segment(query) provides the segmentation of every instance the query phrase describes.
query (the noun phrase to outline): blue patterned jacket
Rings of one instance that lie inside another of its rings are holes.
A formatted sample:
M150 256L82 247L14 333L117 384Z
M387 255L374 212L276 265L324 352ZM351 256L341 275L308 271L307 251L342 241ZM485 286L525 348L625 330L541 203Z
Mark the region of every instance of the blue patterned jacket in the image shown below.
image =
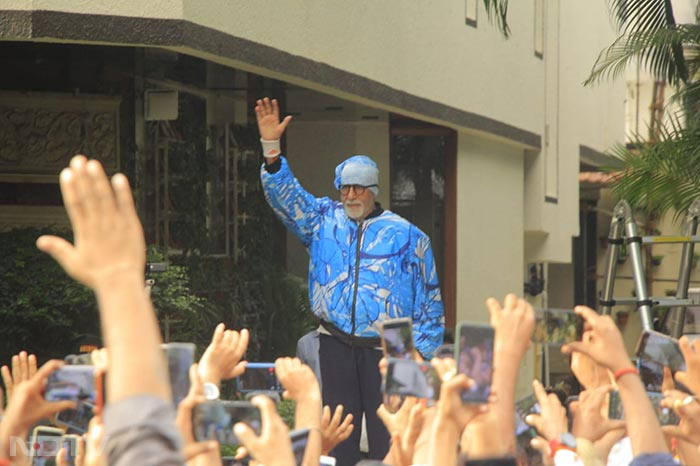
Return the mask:
M303 189L292 173L285 158L281 157L280 170L270 174L263 165L261 169L261 180L267 202L286 227L302 241L310 255L308 282L311 309L318 318L331 323L345 333L361 337L378 337L382 320L403 317L411 317L416 348L425 356L430 357L443 340L444 324L444 311L430 241L427 235L405 219L385 209L379 215L363 220L358 230L358 223L347 217L341 203L326 197L316 198ZM354 317L352 312L354 298L356 302Z

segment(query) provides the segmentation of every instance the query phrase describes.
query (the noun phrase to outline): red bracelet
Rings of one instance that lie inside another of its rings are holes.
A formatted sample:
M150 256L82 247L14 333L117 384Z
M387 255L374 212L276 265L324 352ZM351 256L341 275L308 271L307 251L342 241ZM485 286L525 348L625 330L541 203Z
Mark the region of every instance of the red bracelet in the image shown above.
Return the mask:
M626 367L616 371L614 374L614 379L616 382L623 376L627 374L634 374L639 375L639 371L634 367Z

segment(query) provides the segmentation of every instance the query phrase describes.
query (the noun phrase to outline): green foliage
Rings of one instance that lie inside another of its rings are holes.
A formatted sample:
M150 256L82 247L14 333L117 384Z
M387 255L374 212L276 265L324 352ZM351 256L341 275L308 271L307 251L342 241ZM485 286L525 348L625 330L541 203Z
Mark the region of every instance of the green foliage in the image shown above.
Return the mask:
M210 339L216 317L212 309L204 299L195 295L190 291L188 270L184 265L169 264L165 272L148 276L155 282L151 292L151 296L157 315L164 341L206 343ZM148 262L165 262L165 257L152 246L148 250Z
M70 236L52 231L32 229L19 229L0 233L0 276L0 320L4 323L0 328L0 363L7 364L11 356L23 349L36 354L41 361L55 357L61 358L67 354L78 352L79 337L86 334L99 335L99 329L95 300L90 290L71 279L51 257L38 250L35 245L36 239L43 234L56 234L70 240Z
M686 213L691 203L700 196L700 125L689 121L685 128L676 119L670 129L662 129L659 142L653 145L640 144L634 151L620 145L612 149L612 154L621 159L624 165L623 175L615 179L612 184L614 191L621 199L625 199L633 208L653 213L657 217L667 212L673 212L677 221Z
M700 29L695 25L676 25L671 0L610 0L611 14L621 35L612 44L601 52L586 83L590 84L606 78L618 77L630 63L638 63L659 80L665 80L674 85L688 81L689 75L689 67L683 52L684 46L700 44Z
M185 260L191 273L193 290L198 294L206 297L217 320L225 323L227 327L236 329L247 328L251 335L246 358L250 361L273 361L277 357L295 355L297 339L316 326L308 304L307 290L304 281L284 271L281 267L270 264L243 264L236 266L230 258L217 258L198 256L192 256Z
M489 21L496 22L498 29L506 39L510 37L510 29L507 22L508 0L483 0L484 5Z

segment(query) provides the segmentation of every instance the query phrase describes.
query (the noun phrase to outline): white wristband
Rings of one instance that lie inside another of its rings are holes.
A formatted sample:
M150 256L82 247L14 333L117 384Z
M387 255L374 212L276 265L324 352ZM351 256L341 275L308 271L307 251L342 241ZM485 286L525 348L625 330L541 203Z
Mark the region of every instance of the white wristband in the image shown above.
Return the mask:
M275 158L281 156L280 141L278 140L267 140L260 138L263 151L263 156L266 158Z

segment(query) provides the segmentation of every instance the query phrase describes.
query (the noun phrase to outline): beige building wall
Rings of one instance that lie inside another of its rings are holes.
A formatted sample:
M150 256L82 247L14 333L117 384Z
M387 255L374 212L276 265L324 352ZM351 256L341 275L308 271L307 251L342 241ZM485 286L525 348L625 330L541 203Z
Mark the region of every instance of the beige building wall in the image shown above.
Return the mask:
M494 297L502 301L505 295L512 292L521 295L524 278L521 264L524 254L522 236L524 218L522 207L523 177L523 159L522 150L465 134L458 134L457 177L460 181L457 190L457 264L457 321L489 322L489 315L484 303L488 297ZM522 393L526 390L532 375L532 356L527 356L522 369L518 390Z

